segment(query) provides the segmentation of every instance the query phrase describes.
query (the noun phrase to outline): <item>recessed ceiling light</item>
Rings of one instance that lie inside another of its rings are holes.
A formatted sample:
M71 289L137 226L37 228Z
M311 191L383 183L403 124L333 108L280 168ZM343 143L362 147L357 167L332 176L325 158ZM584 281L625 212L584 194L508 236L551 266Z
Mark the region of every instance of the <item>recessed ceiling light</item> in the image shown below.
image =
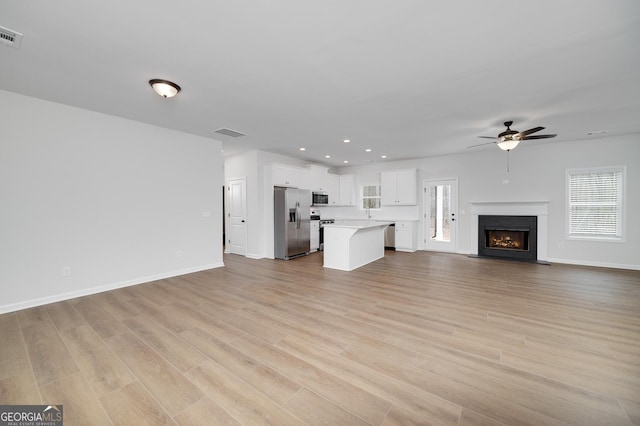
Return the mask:
M373 150L370 148L365 149L366 152L370 152Z
M386 159L387 157L387 155L381 155L382 160L383 159Z
M347 164L348 162L349 164L349 160L344 160L343 163Z
M298 149L301 151L306 151L306 148L302 147Z
M329 155L325 155L325 159L326 158L328 159L332 157Z
M344 139L344 141L342 142L346 143L350 143L350 139Z

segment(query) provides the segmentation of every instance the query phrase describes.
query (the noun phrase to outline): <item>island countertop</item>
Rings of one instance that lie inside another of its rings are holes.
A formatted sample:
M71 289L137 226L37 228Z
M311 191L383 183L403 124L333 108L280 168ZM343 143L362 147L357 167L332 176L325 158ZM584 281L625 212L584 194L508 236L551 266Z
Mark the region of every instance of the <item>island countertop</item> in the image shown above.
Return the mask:
M381 227L385 227L394 223L395 222L389 221L367 220L355 220L348 219L344 220L336 220L334 223L322 225L326 228L328 227L341 228L346 228L359 229Z

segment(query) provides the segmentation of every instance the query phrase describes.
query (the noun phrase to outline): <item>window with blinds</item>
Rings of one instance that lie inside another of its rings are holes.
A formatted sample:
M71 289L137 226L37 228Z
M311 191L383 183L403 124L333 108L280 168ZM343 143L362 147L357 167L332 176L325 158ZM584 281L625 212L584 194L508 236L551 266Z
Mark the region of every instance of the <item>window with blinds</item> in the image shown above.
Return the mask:
M625 172L624 167L616 167L616 168L580 170L567 170L568 198L568 237L602 239L623 239L624 178Z

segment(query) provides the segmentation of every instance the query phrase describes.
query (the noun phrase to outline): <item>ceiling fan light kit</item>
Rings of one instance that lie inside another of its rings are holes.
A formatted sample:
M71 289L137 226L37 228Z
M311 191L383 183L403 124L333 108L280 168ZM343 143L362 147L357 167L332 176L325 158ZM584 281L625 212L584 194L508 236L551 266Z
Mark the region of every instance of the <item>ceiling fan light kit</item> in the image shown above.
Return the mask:
M509 151L517 147L520 142L520 140L514 139L510 140L505 140L498 142L497 143L498 147L503 150L505 151Z

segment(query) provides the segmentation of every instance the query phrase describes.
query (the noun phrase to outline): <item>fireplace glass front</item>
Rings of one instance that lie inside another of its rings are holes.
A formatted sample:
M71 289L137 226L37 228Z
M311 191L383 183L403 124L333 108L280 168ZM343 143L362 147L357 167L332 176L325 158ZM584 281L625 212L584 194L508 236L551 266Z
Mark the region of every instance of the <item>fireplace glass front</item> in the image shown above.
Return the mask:
M485 243L487 248L513 250L529 250L528 237L529 231L494 230L485 230Z

